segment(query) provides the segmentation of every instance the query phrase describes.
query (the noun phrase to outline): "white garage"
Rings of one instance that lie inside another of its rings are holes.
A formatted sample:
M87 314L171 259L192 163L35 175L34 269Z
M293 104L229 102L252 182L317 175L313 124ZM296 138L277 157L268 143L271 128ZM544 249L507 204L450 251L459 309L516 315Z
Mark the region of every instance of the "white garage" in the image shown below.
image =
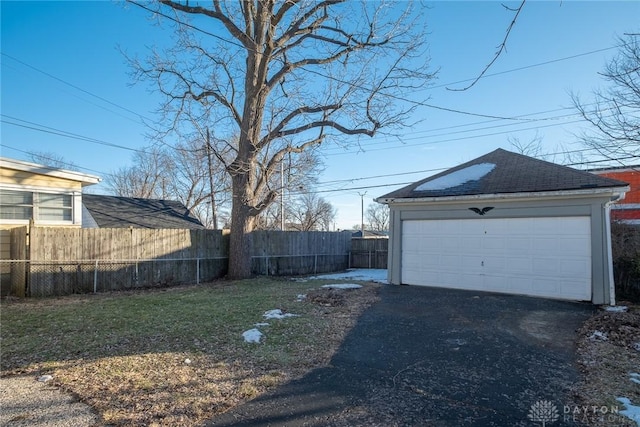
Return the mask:
M541 218L473 219L459 220L412 220L403 222L401 275L405 284L434 286L486 291L502 292L579 300L591 300L590 218L586 217Z
M600 304L614 302L610 261L608 203L622 197L629 188L624 183L583 172L502 150L497 150L484 156L376 199L390 206L389 283L440 287L517 294L573 300L585 300Z

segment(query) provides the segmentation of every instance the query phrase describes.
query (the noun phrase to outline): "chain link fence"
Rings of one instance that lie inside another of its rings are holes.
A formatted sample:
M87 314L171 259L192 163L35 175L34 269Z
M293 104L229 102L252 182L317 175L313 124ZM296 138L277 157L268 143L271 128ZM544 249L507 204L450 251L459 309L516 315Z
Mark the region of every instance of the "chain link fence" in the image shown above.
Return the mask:
M0 264L2 294L22 295L35 297L56 296L83 293L93 293L155 287L162 287L211 281L226 275L228 263L226 257L213 258L132 260L99 260L53 261L3 260Z
M350 253L344 254L319 254L297 255L279 255L257 256L252 257L252 273L262 275L279 276L313 274L332 272L346 270L349 266Z
M183 284L197 284L214 280L226 275L228 267L228 257L209 258L126 260L31 261L27 260L0 260L0 286L3 295L42 297L105 292L158 287L165 287ZM259 275L281 276L324 273L345 270L349 267L350 253L341 255L329 254L252 256L252 273Z

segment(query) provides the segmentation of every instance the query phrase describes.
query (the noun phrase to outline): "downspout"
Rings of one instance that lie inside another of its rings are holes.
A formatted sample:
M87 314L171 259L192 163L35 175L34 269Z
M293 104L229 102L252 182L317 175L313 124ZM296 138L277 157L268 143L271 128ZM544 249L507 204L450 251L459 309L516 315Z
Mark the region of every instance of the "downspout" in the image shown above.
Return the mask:
M626 193L619 193L614 195L610 201L606 202L604 206L605 220L605 228L607 247L607 260L608 268L610 300L609 304L614 307L616 303L615 298L615 282L613 268L612 252L611 233L611 204L623 199L624 199Z
M610 215L611 205L616 199L605 203L604 207L605 219L605 233L607 245L607 262L608 266L609 286L609 303L611 306L615 306L615 288L613 268L612 252L611 233L611 228Z

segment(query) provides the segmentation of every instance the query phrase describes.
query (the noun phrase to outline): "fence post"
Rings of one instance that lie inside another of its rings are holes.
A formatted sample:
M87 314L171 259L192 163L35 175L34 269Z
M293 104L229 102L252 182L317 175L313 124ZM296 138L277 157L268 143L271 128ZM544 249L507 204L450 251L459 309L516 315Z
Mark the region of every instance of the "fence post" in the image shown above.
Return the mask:
M97 293L97 287L98 269L98 260L95 261L94 276L94 286L93 293Z
M318 256L319 255L315 254L314 259L314 274L317 274L317 264Z
M372 262L371 258L372 254L372 251L369 251L368 254L368 268L371 269L372 267Z
M200 280L200 258L197 258L196 261L196 284L198 284L199 286Z

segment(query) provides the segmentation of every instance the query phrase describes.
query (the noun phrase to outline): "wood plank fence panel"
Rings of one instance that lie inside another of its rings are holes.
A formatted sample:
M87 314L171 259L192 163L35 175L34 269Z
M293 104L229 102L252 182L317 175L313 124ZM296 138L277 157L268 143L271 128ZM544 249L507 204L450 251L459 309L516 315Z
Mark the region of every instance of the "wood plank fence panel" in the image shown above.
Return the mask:
M348 255L351 243L350 234L345 232L322 232L312 231L308 232L260 230L252 232L252 269L255 274L278 275L295 275L339 271L348 268Z
M172 229L168 230L138 229L91 229L40 227L33 227L31 231L34 244L30 254L30 295L35 296L61 295L75 293L129 289L138 287L161 286L215 279L225 275L227 270L228 236L223 236L221 231L211 230L192 230Z
M384 238L353 238L351 245L351 253L350 268L365 268L386 269L387 267L388 253L388 239Z
M2 294L8 293L15 296L22 297L26 297L27 287L27 263L18 263L4 264L3 262L0 277L2 290ZM10 259L27 259L28 237L28 227L18 227L8 230L10 242L9 255ZM5 287L4 283L9 282L9 286Z
M72 293L98 292L209 281L224 276L228 268L229 236L218 230L91 229L44 227L31 227L31 251L21 259L30 259L25 276L29 284L27 294L33 296L62 295ZM351 248L351 237L349 232L303 232L257 231L251 234L252 266L254 274L293 275L339 271L348 268L349 252Z

